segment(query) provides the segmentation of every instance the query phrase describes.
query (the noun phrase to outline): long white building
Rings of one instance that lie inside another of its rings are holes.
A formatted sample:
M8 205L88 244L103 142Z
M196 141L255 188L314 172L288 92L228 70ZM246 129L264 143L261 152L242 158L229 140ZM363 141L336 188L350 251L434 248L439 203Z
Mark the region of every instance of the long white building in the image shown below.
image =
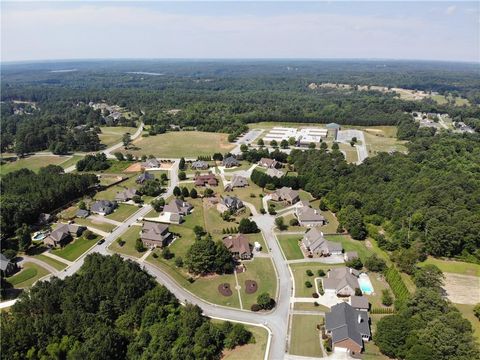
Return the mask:
M267 144L274 140L278 143L284 140L289 140L290 138L294 138L298 146L307 145L313 143L319 143L327 137L328 130L323 128L305 128L301 129L286 127L273 127L270 131L263 139Z

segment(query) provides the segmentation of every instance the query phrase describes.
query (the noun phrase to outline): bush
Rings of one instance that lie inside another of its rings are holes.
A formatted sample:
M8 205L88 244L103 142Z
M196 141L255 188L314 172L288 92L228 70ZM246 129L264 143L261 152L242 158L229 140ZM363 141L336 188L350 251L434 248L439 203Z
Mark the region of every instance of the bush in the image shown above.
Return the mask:
M183 267L183 258L179 256L180 257L176 257L175 260L175 265L180 268Z
M117 240L116 240L119 246L122 247L124 246L125 242L120 236Z
M289 222L289 225L292 226L298 226L299 224L298 220L296 218L292 218Z
M363 294L360 288L355 288L355 296L362 296Z
M256 312L260 311L261 309L260 305L256 304L252 304L251 309L251 311Z
M312 297L315 298L319 298L319 294L317 293L312 293Z
M309 269L307 270L306 271L307 276L313 276L313 272Z
M310 281L306 281L305 284L306 287L308 288L312 288L313 285L312 284Z
M391 306L393 303L393 298L389 290L387 289L383 289L382 292L382 304L386 306Z
M265 214L266 212L266 210L262 207L261 209L260 207L260 212L261 214Z
M359 270L363 268L363 264L360 258L355 258L346 262L346 266L354 269Z
M326 275L323 269L319 269L317 272L318 276L320 277L324 277Z
M156 258L154 259L158 258L158 254L157 253L154 253L152 254L153 258Z
M365 264L366 268L371 271L376 272L381 272L385 270L386 268L386 264L384 260L380 258L375 254L373 254L366 259Z
M186 180L187 177L185 172L184 171L180 171L178 174L179 181L180 180Z
M275 300L270 297L269 293L265 292L263 293L261 293L257 298L257 302L260 307L267 310L272 309L275 305Z
M86 239L88 240L92 240L96 238L96 236L93 232L89 230L85 230L83 234Z
M320 304L316 301L314 303L315 308L316 306L317 308Z
M146 249L141 239L137 237L135 245L135 250L136 248L137 252L144 252Z
M480 320L480 303L476 304L473 310L474 315Z
M170 250L168 247L166 247L162 249L162 253L161 254L164 259L168 260L174 257L174 255Z

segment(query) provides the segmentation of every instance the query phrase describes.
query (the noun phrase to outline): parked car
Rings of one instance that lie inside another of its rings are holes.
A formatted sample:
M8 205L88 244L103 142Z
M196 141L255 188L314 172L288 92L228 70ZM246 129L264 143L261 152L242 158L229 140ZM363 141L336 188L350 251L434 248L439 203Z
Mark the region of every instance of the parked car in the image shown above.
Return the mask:
M100 239L97 243L97 245L100 245L104 243L105 241L105 239Z

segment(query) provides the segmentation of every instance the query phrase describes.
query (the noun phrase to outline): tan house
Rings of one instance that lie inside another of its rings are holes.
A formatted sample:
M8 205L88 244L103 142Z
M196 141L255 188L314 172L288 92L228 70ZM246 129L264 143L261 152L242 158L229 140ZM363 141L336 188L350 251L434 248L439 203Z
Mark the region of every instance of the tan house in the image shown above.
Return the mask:
M358 277L359 273L355 270L347 267L340 267L338 268L333 268L327 273L327 277L322 278L322 283L325 293L333 293L340 297L346 297L355 295L355 289L360 288Z
M72 240L72 237L76 237L80 236L86 230L86 226L81 226L74 224L61 224L46 237L43 241L45 245L52 247L60 247L65 245Z
M235 188L242 188L249 185L248 181L244 176L238 175L235 174L232 178L231 182L225 186L225 190L227 191L231 191Z
M273 193L271 195L271 199L274 201L283 201L287 203L288 204L292 205L299 201L300 200L299 196L299 192L288 187L283 187L279 189L278 189Z
M183 217L191 212L193 206L187 202L174 198L164 207L163 212L166 217L167 217L169 222L179 224L182 222Z
M319 257L324 256L337 255L341 255L343 250L342 244L340 243L329 241L325 239L322 232L316 228L313 228L306 233L302 239L302 245L306 252L310 255Z
M212 186L216 186L218 185L218 181L214 174L212 173L210 173L206 175L197 175L194 180L195 180L195 186L208 186L206 185Z
M276 159L265 158L261 158L259 162L258 163L259 166L269 169L274 169L278 167L280 163L275 160Z
M168 230L168 225L161 223L154 222L150 221L144 221L140 235L142 241L145 246L151 248L159 247L161 248L167 246L171 238L172 234Z
M326 220L324 216L321 215L319 210L314 209L309 206L303 206L295 208L295 214L301 226L308 227L322 226L326 224Z
M120 202L125 202L130 200L137 194L137 190L134 188L130 188L126 189L122 190L124 191L117 192L115 197L115 201Z
M251 259L252 255L251 247L248 240L247 236L243 234L237 234L225 236L222 240L224 244L227 248L232 254L232 256L236 259L246 260Z

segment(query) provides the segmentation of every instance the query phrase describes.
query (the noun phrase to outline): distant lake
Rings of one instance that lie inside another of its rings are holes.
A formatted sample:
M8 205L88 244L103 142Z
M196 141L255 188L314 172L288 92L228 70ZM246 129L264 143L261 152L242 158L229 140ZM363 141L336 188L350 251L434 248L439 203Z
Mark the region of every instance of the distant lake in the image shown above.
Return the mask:
M52 70L49 72L53 73L57 73L72 72L79 71L76 69L63 69L59 70Z
M134 72L126 72L129 74L148 75L157 76L165 75L161 73L149 72L136 71Z

